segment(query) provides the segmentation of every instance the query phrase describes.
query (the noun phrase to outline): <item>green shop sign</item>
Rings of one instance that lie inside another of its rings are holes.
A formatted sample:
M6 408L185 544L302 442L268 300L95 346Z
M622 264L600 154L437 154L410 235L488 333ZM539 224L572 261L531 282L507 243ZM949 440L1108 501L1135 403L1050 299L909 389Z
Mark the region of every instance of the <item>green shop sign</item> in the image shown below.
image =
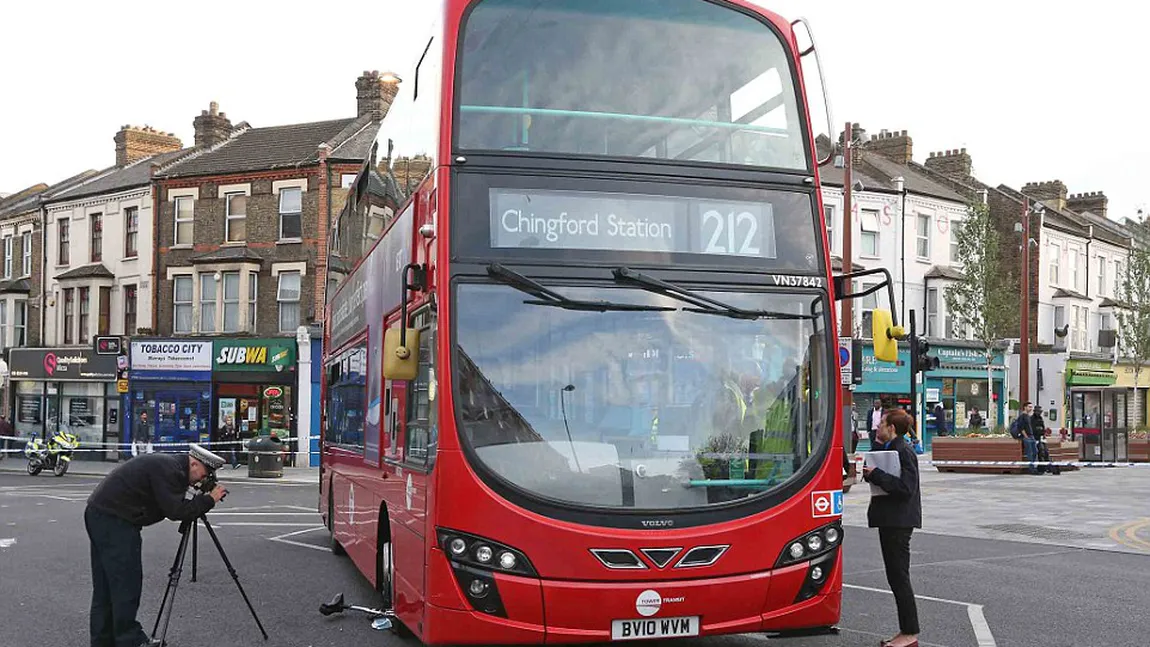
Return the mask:
M943 365L965 366L986 368L987 363L986 352L980 349L961 347L946 347L934 345L931 352L936 355ZM995 350L991 360L991 365L1001 365L1003 361L1002 351Z
M225 372L257 371L280 372L294 370L296 362L296 349L294 339L280 338L274 339L249 339L215 340L213 347L213 370Z
M1071 386L1111 386L1116 382L1117 376L1110 362L1095 360L1068 360L1066 366L1067 384Z

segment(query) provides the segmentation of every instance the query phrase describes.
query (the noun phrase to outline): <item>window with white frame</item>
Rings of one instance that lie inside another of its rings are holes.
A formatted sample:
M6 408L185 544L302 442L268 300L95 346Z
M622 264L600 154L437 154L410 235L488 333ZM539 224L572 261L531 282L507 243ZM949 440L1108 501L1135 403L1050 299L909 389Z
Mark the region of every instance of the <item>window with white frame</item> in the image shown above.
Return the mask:
M1116 296L1120 295L1120 291L1125 280L1124 267L1122 260L1116 260L1114 270L1114 291Z
M199 332L204 333L216 332L217 279L214 273L206 272L199 274L200 283L199 308L200 313Z
M90 232L90 259L92 263L99 263L102 259L102 244L103 240L102 221L102 214L96 213L89 216Z
M916 218L916 253L919 259L930 259L930 230L931 218L929 214L918 214Z
M26 300L18 300L14 302L14 309L13 336L12 343L13 347L20 347L26 345L27 341L28 306Z
M91 289L88 287L80 287L78 290L79 314L79 330L78 343L83 344L89 343L90 338L89 324L90 314L90 299Z
M223 272L223 332L239 332L240 307L240 272Z
M282 188L279 193L279 240L285 240L301 239L302 235L302 191L299 187Z
M70 222L67 216L57 220L58 232L58 254L57 265L69 265L70 237Z
M382 207L375 205L369 205L369 216L367 226L367 237L371 240L376 240L381 236L383 231L393 218L394 212L390 206Z
M133 284L123 286L124 314L124 335L135 335L137 332L137 311L138 307L137 286Z
M175 198L174 203L175 222L174 241L174 245L192 245L194 241L194 227L193 223L194 209L194 199L189 196Z
M873 315L873 311L878 308L878 292L876 292L860 298L859 302L861 335L864 339L872 337ZM855 288L862 292L871 289L879 285L875 283L863 283L861 288Z
M1107 280L1107 258L1103 255L1098 255L1097 259L1098 277L1098 283L1097 288L1098 292L1098 296L1104 296L1108 295Z
M927 290L926 309L926 337L937 337L938 335L938 288L930 288Z
M174 304L173 311L173 330L174 334L191 333L193 329L193 297L194 293L193 278L190 274L173 277L173 300Z
M31 232L26 232L23 234L22 247L22 257L23 255L22 272L22 276L30 276L32 271L33 237Z
M279 332L294 332L299 325L300 319L301 272L281 272L278 277L278 288L277 297L279 313Z
M7 347L8 314L7 301L5 300L0 300L0 350L1 350Z
M1086 339L1087 335L1086 326L1086 321L1087 309L1081 306L1075 305L1071 307L1070 335L1071 339L1070 341L1072 350L1086 351Z
M1060 275L1061 253L1060 246L1056 243L1051 242L1048 247L1050 259L1049 272L1049 282L1052 287L1060 287Z
M1099 313L1098 317L1099 323L1099 330L1102 331L1113 330L1113 315L1109 313Z
M138 213L138 207L128 207L124 209L125 245L124 257L128 258L137 257L138 253L139 222Z
M825 226L828 243L828 247L832 253L835 249L834 220L834 205L824 205L824 214Z
M246 206L248 198L244 193L230 193L225 195L226 208L225 242L246 242Z
M14 259L14 237L10 236L6 236L4 239L4 255L3 270L5 279L10 279L12 275L12 271Z
M861 228L861 255L871 257L879 257L879 212L876 210L862 209L861 212L860 222Z
M346 174L341 174L341 188L345 189L349 189L352 185L357 177L356 174Z
M950 252L950 265L962 265L959 256L959 250L958 237L959 231L963 222L951 219L950 224L949 232Z
M1076 249L1070 249L1068 252L1068 258L1070 270L1070 276L1071 286L1074 291L1081 292L1079 270L1079 251Z
M258 276L256 272L249 272L248 277L248 307L247 330L252 333L256 332L257 310Z
M65 288L63 291L64 309L63 316L63 343L66 345L72 344L74 339L74 325L75 321L74 298L75 288Z

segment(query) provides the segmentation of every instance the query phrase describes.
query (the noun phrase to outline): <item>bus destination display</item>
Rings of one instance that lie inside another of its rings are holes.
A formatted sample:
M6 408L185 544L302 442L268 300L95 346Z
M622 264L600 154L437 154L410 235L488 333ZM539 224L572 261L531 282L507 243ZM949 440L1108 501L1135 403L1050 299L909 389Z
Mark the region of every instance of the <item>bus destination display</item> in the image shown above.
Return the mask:
M497 248L575 249L700 254L773 259L777 257L773 209L770 203L677 198L634 194L491 189L491 246Z

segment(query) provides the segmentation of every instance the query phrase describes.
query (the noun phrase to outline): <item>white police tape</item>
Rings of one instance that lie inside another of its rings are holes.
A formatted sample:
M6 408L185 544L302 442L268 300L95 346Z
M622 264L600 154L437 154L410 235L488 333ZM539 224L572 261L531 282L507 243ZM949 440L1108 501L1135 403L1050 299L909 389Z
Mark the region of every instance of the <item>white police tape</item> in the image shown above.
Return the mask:
M156 448L174 448L187 450L190 442L123 442L81 441L80 446L72 452L102 452L117 450L127 453L153 453ZM219 447L226 451L229 447L238 445L238 450L249 455L276 455L286 453L298 453L288 447L281 451L257 451L245 449L249 443L257 438L243 440L229 441L212 441L195 443L204 447ZM37 437L0 436L0 454L24 454L24 448L2 447L5 443L27 443L33 440L41 440ZM298 439L294 437L287 437L279 442L285 445L296 446ZM319 450L310 450L308 454L319 454ZM319 436L309 436L308 440L319 438Z
M1104 467L1150 467L1150 462L1080 461L989 461L963 460L931 460L926 462L937 467L1036 467L1043 466L1099 468Z

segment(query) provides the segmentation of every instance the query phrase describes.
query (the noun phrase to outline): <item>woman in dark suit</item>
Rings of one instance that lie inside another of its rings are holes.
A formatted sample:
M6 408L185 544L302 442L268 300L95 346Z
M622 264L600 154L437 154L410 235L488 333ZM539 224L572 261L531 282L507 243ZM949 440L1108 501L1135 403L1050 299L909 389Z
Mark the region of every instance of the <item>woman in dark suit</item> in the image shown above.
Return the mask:
M921 500L919 482L918 459L907 437L913 430L913 419L903 410L889 410L883 415L876 437L876 451L897 451L901 474L897 477L876 468L864 467L863 474L865 480L883 489L887 495L872 496L868 511L868 526L878 528L882 554L889 586L894 594L898 613L900 631L893 639L879 643L884 647L918 647L918 635L920 631L914 595L910 580L910 541L913 530L921 527Z

